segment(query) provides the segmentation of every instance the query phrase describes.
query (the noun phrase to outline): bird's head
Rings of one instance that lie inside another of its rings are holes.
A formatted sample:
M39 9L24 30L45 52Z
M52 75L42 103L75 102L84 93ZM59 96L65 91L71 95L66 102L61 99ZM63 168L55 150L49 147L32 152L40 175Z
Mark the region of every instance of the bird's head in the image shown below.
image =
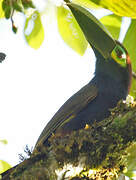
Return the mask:
M128 53L124 46L119 42L117 41L115 41L116 44L114 48L110 54L110 55L107 59L103 57L103 56L94 46L93 48L96 58L96 70L95 72L96 76L108 75L109 77L113 78L117 81L121 82L124 84L124 88L127 88L129 93L131 85L132 74L132 70L130 58Z
M128 93L130 90L132 78L132 69L130 57L126 49L120 42L116 41L117 44L113 50L111 54L112 58L120 67L125 68L123 69L127 72L128 78Z
M95 74L102 72L109 75L107 77L113 76L113 80L118 81L118 80L123 84L125 84L123 88L130 90L132 72L130 59L126 49L124 48L122 44L115 40L113 38L104 25L86 9L76 4L70 3L67 4L77 21L88 42L92 47L96 56L96 70Z

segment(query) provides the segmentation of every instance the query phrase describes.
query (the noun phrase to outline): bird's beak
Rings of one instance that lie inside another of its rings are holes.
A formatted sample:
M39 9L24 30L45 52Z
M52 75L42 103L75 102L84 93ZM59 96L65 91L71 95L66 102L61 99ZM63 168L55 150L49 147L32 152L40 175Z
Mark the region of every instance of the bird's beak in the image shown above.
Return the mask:
M98 20L88 11L84 8L76 4L71 3L67 3L67 5L70 9L78 23L87 40L90 45L95 47L104 57L106 59L110 57L112 52L116 45L116 41L115 41L102 23Z

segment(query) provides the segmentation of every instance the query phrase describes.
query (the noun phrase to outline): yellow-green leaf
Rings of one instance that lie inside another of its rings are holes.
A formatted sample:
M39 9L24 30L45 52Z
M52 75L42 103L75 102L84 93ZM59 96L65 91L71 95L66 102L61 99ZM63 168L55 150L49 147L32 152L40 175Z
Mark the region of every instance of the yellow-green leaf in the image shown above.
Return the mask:
M0 140L0 143L5 144L5 145L8 144L8 141L4 139L2 140Z
M133 76L132 81L132 83L130 91L130 95L134 97L135 99L136 97L136 80Z
M136 20L132 20L127 32L123 42L124 45L128 51L132 64L133 71L136 73ZM130 94L134 97L136 97L136 79L133 78L131 91Z
M3 0L0 0L0 18L4 18L5 16L5 14L3 10L2 5Z
M132 18L136 18L136 1L134 0L89 0L92 2L96 4L97 5L110 10L116 14L120 16L127 16Z
M117 39L119 38L120 31L122 20L122 18L121 17L114 14L106 16L105 16L100 19L100 20L106 27L114 38Z
M61 6L62 7L57 7L57 15L58 25L58 29L60 34L63 39L70 47L81 55L83 55L87 47L87 42L78 24L72 14L69 10Z
M130 147L127 151L127 152L129 155L127 158L127 169L126 176L131 177L129 178L136 177L136 174L133 172L136 171L136 144L132 144L134 145Z
M44 30L41 20L40 13L37 11L35 11L30 17L26 19L26 21L24 29L24 34L27 42L32 48L37 49L40 47L44 39Z
M129 53L132 63L133 67L133 71L135 71L136 73L136 20L132 20L127 32L125 37L123 41L124 46L126 47Z
M12 167L6 162L2 160L0 160L0 174L6 171Z
M98 9L103 8L101 7L92 1L88 0L72 0L72 2L85 7L89 8Z

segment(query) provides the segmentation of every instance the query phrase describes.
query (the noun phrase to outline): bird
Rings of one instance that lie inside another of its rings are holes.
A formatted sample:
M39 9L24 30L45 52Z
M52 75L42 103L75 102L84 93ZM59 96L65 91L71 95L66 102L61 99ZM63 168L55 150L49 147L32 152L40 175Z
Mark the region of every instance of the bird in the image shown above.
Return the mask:
M118 41L115 41L116 45L111 53L110 57L106 59L103 56L93 45L92 48L96 57L96 67L93 79L65 102L56 113L43 130L36 143L34 150L40 145L50 146L50 144L48 140L51 135L57 133L66 134L70 134L70 132L85 128L86 125L91 125L94 121L99 122L106 118L110 116L110 109L115 107L120 100L125 100L130 90L131 84L132 74L132 70L130 58L128 53L124 46Z
M132 77L132 72L131 61L128 53L126 49L120 42L113 39L104 31L101 25L100 26L97 20L93 16L92 20L95 24L90 23L90 27L88 19L87 21L88 23L83 22L85 21L80 21L80 26L83 31L86 38L93 50L96 57L96 66L94 76L87 85L81 88L78 92L73 95L64 103L47 124L43 130L36 143L32 154L37 150L39 146L50 146L49 138L54 134L58 133L62 135L69 134L73 131L76 131L84 128L88 125L92 125L95 121L99 122L106 118L110 116L110 109L115 107L120 99L125 100L130 90ZM12 170L14 170L18 165L3 173L2 176L6 179ZM87 17L85 12L81 18L87 18L91 19L88 14ZM75 12L75 18L77 12L71 7L72 11ZM81 17L78 14L77 19ZM87 24L87 28L84 27ZM98 31L96 32L96 27ZM98 34L100 36L95 36Z
M99 122L106 118L110 116L110 109L115 107L117 105L118 101L126 99L127 96L130 90L131 84L132 74L132 70L130 58L128 53L124 46L118 41L114 40L115 46L111 52L109 57L105 58L96 47L92 43L92 48L96 57L96 66L94 75L93 79L89 83L83 87L76 93L69 98L60 108L55 114L45 127L42 132L37 141L32 154L38 150L39 152L39 147L43 146L48 147L51 145L49 139L53 134L58 133L62 135L69 135L72 131L76 131L84 128L88 125L92 125L95 121ZM19 165L17 165L3 173L2 174L3 179L7 179L12 171Z
M63 135L65 134L69 135L72 131L76 131L86 127L86 125L91 125L94 121L99 122L106 118L110 116L110 109L115 107L117 105L118 101L126 99L131 87L132 71L131 63L129 55L127 51L120 42L116 41L115 42L116 45L111 53L111 56L106 59L93 45L92 48L96 57L96 67L93 79L89 83L83 87L76 93L67 100L60 108L53 117L48 123L43 130L37 141L32 153L36 152L39 146L43 146L48 147L52 144L48 141L52 134L59 133ZM17 165L3 173L2 174L3 179L7 179L8 175L19 165Z

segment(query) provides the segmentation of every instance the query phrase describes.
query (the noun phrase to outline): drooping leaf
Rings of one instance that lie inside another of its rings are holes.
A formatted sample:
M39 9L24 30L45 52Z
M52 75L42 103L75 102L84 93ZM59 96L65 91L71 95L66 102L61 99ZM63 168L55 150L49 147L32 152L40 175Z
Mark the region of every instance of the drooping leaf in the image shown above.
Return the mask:
M106 16L105 16L100 19L100 20L106 27L115 39L118 39L119 37L120 31L122 20L122 18L121 17L114 14Z
M6 19L9 19L11 17L12 9L10 6L6 8L5 15Z
M11 166L6 162L2 160L0 160L0 174L11 168Z
M68 6L71 10L78 23L82 30L86 38L90 45L96 46L94 47L106 58L108 58L111 54L112 51L116 45L116 44L112 37L105 27L103 26L101 22L94 17L91 13L84 8L75 4L71 3L67 3Z
M132 64L133 71L136 73L136 20L132 20L127 32L123 42L124 45L128 51ZM136 98L136 79L134 78L133 78L131 91L130 94L134 97Z
M8 19L11 17L12 9L13 11L12 4L11 5L10 0L3 0L2 3L2 10L3 8L5 18Z
M44 30L41 20L40 13L37 11L35 11L30 17L26 19L26 21L24 29L24 34L27 42L32 48L37 49L40 47L44 39Z
M72 14L69 10L61 6L62 7L57 7L57 15L58 25L58 29L60 34L63 39L70 47L81 55L83 55L87 47L87 43L88 44L78 24Z

